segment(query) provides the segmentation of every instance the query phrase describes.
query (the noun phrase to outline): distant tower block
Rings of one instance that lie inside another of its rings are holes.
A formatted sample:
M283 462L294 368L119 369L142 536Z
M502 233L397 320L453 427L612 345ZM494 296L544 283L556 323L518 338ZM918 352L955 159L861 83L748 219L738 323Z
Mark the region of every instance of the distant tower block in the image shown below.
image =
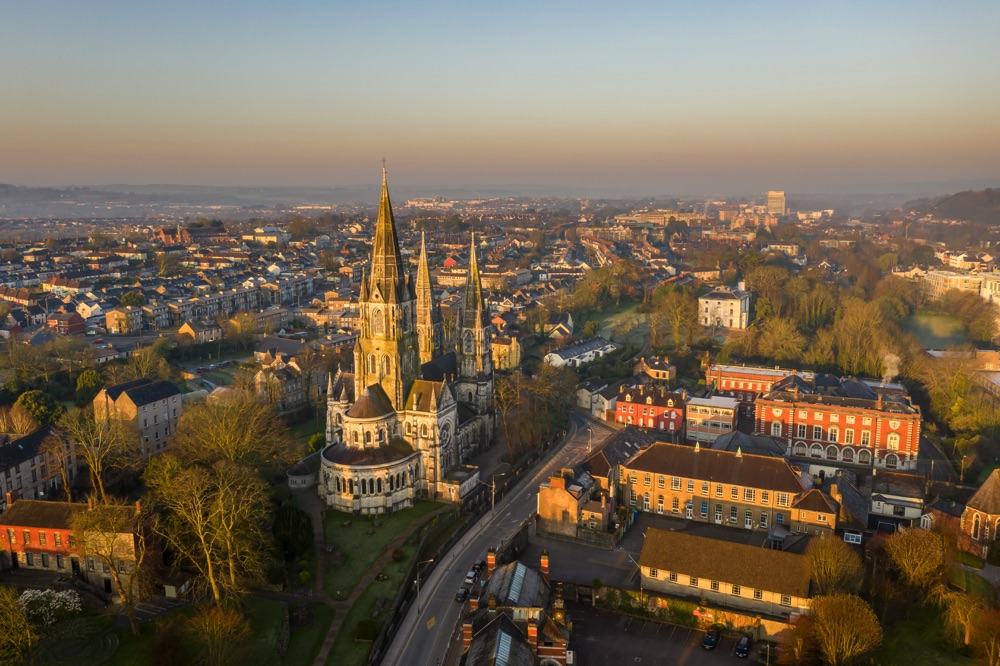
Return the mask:
M786 213L786 206L785 191L767 191L767 212L769 215L784 216Z

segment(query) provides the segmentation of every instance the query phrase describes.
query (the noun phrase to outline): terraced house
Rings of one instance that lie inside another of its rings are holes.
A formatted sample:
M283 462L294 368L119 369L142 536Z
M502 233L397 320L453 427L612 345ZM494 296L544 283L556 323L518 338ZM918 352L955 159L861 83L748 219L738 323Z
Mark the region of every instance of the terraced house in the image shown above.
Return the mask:
M623 465L621 476L626 504L641 511L753 530L768 530L776 547L787 533L831 534L836 527L838 508L819 491L811 488L811 478L792 467L782 458L664 443L657 443L635 456Z

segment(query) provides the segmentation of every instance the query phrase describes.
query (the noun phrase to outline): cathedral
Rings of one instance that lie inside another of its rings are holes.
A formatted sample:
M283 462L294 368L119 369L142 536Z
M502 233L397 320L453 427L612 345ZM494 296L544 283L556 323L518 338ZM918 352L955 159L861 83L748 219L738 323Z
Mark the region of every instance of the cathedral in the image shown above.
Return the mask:
M490 319L484 303L473 235L467 280L462 290L453 343L444 339L441 310L432 291L425 245L422 240L416 277L403 267L384 169L382 188L372 252L370 275L363 275L359 301L361 328L354 352L354 373L340 371L328 378L326 444L321 456L319 494L330 508L358 514L386 513L412 505L414 498L459 502L476 491L479 470L467 464L469 459L492 445L494 424Z

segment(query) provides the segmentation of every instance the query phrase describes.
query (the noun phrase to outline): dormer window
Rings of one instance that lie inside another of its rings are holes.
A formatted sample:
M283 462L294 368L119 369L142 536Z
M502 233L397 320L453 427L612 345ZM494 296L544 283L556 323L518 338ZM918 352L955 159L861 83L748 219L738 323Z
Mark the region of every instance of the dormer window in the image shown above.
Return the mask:
M632 401L632 396L629 394L627 394L625 399L627 403Z
M653 398L651 397L647 397L646 403L651 405L653 401Z
M667 406L669 407L673 407L674 405L674 403L672 399L670 399L669 401L668 399Z

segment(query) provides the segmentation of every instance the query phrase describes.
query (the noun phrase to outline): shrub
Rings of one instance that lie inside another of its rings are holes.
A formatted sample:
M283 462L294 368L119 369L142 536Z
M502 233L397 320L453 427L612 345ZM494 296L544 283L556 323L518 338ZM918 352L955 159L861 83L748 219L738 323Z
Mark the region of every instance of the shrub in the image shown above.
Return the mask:
M43 626L49 626L60 620L80 612L82 608L80 595L72 590L57 591L52 589L42 590L28 589L21 595L20 602L32 623Z
M405 552L401 549L394 549L392 552L391 557L394 562L402 562L405 558Z

